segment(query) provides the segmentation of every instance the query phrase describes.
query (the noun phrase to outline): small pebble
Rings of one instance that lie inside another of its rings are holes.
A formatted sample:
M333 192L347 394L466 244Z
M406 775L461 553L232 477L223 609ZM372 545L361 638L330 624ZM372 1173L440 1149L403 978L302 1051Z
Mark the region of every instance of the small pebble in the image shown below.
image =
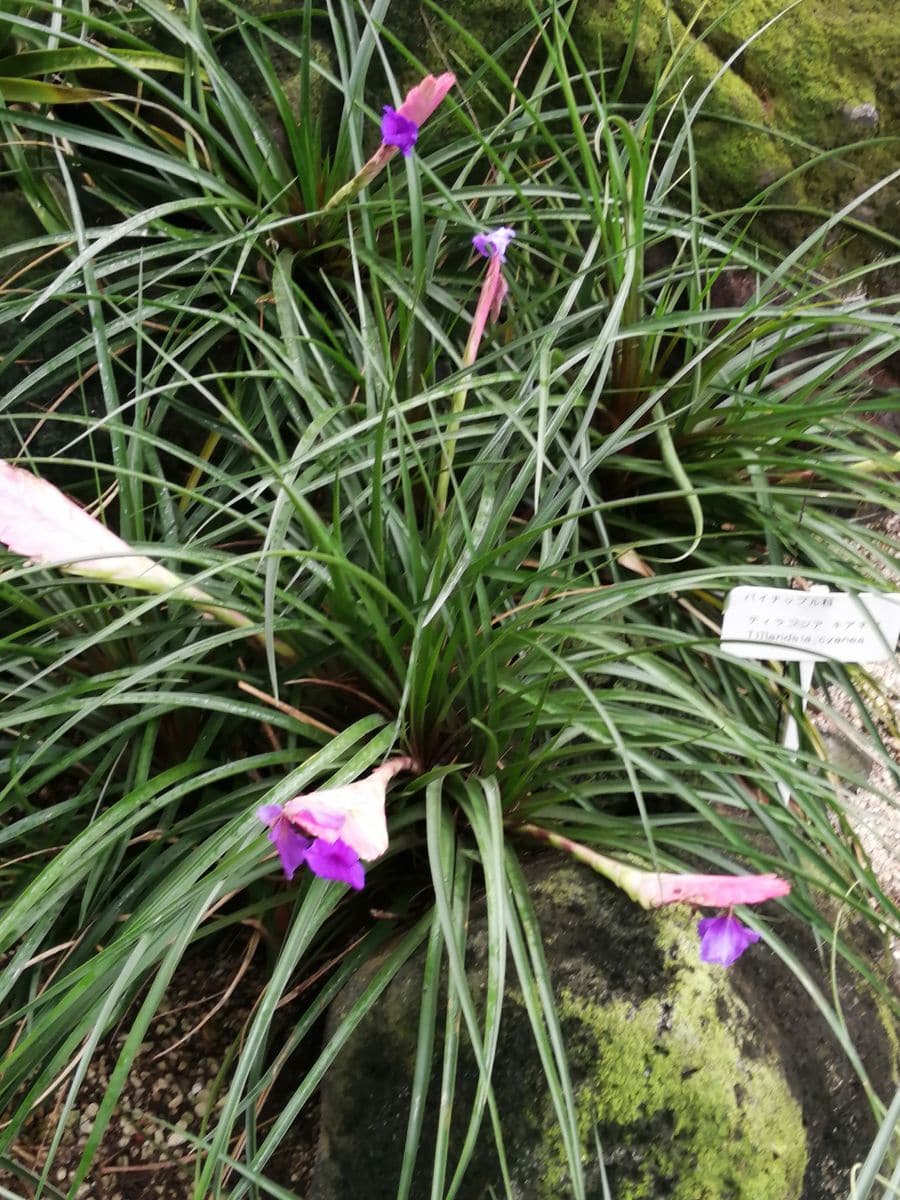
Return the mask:
M874 104L866 102L854 105L845 105L842 111L844 117L851 124L874 129L880 122L880 112Z

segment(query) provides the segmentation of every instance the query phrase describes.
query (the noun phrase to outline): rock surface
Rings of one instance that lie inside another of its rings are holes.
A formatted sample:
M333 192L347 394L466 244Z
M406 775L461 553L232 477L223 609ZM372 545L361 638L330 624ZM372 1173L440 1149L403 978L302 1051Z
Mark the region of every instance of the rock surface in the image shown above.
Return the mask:
M761 945L729 972L699 963L694 915L683 909L647 915L585 869L541 858L528 869L572 1067L588 1192L592 1200L603 1195L594 1146L595 1128L602 1146L611 1193L619 1200L818 1200L846 1193L848 1169L874 1131L862 1091L820 1017L785 968ZM365 1179L367 1200L394 1200L403 1148L416 1043L422 963L412 961L361 1025L327 1077L322 1093L321 1136L311 1200L331 1200L357 1193ZM562 1144L513 967L510 963L494 1085L516 1197L526 1200L569 1200L572 1194ZM503 1193L487 1119L459 1200L478 1200ZM451 1164L458 1156L478 1077L473 1063L464 1055L452 1122ZM485 918L470 925L469 983L477 1002L484 990ZM866 1033L873 1061L888 1059L858 997L847 995L851 1032ZM426 1126L411 1195L428 1195L435 1128ZM360 978L341 996L330 1016L332 1028L351 1007L366 981ZM438 1105L438 1066L426 1106L433 1117Z

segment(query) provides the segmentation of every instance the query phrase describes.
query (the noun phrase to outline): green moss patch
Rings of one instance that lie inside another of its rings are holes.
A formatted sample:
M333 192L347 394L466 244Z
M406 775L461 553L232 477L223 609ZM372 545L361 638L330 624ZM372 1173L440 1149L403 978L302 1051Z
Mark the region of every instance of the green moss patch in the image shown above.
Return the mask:
M589 1160L596 1129L606 1156L611 1187L618 1200L650 1200L664 1194L672 1200L784 1200L800 1196L807 1157L802 1114L779 1066L766 1051L747 1052L751 1017L713 968L687 965L697 950L692 931L670 916L661 930L662 938L678 955L668 994L634 1005L622 1000L601 1004L566 990L560 998L560 1012L570 1039L587 1059L577 1091L579 1125L585 1159ZM549 1200L566 1195L567 1175L557 1133L543 1138L543 1156L548 1167L541 1195Z

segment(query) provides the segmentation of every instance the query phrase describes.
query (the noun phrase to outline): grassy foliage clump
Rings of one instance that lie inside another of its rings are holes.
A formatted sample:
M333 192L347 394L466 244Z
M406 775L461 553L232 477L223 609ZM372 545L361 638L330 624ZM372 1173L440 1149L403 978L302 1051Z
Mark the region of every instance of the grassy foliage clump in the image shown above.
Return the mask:
M863 856L844 811L858 778L828 763L809 723L797 754L781 746L780 725L801 694L794 668L731 658L717 644L724 597L735 584L821 583L852 592L881 589L898 547L867 517L898 506L895 380L896 300L867 295L868 268L826 279L821 258L853 212L837 212L791 253L770 252L751 236L759 205L717 213L699 201L691 130L704 101L658 91L643 105L622 100L618 72L585 65L556 12L511 37L528 69L512 80L488 53L423 129L414 158L400 159L348 206L324 207L378 143L373 76L399 101L387 5L295 11L293 32L222 2L219 24L207 28L199 10L137 0L127 7L35 2L6 17L9 60L1 71L3 186L24 198L38 227L0 255L10 267L0 297L3 452L93 506L126 539L250 619L238 629L209 620L175 596L134 594L6 558L0 588L3 677L0 914L1 1156L9 1156L34 1105L60 1094L47 1172L93 1052L126 1012L129 1031L71 1187L85 1179L134 1057L180 961L245 921L272 931L272 970L234 1058L224 1098L196 1145L196 1197L247 1193L377 992L374 985L288 1093L274 1126L256 1129L257 1099L273 1088L342 983L378 951L382 987L420 945L432 983L446 963L453 1004L487 1081L496 1047L508 946L523 990L535 997L534 1029L553 1088L575 1197L585 1195L565 1059L533 932L516 828L529 822L656 868L779 871L795 884L787 907L896 1009L879 969L832 928L838 906L881 935L900 932L900 913ZM391 752L412 755L424 769L390 795L391 849L369 872L366 902L309 875L283 886L253 810L363 773ZM462 362L483 263L471 254L472 234L503 223L518 231L507 257L508 298L473 367ZM900 778L882 739L883 714L862 670L821 666L825 713L832 684L851 695L874 757ZM486 896L490 936L488 1000L478 1015L464 973L466 915L474 891ZM284 1048L269 1045L270 1021L301 967L309 975L329 963ZM424 1008L413 1099L422 1099L437 1013ZM503 1126L485 1085L470 1125ZM435 1186L465 1172L437 1142ZM399 934L370 919L369 905L402 915ZM821 1000L853 1063L863 1070L834 1010ZM226 65L238 46L254 90ZM411 1118L403 1196L418 1149Z

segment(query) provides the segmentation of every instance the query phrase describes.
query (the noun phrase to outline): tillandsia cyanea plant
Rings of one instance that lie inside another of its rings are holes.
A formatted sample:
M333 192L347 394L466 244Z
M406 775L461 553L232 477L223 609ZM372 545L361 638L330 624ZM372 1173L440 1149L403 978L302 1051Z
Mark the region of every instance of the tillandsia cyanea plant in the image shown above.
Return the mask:
M280 1175L318 1087L390 981L409 971L422 980L408 1123L394 1195L458 1195L483 1135L497 1145L497 1195L514 1195L492 1080L509 987L522 993L562 1150L558 1185L584 1200L597 1150L572 1071L527 872L535 827L579 845L644 903L706 904L700 956L730 962L746 937L730 907L774 897L890 1008L897 1003L875 964L835 931L827 905L842 906L874 933L900 930L900 916L853 836L843 796L860 784L853 769L824 763L811 727L797 756L781 747L778 721L800 693L789 672L730 659L716 639L724 595L737 582L790 584L799 573L857 593L881 585L878 567L897 557L890 534L844 519L873 504L900 507L893 446L872 425L895 317L872 300L847 301L824 285L817 255L840 225L826 222L802 255L771 254L745 230L754 213L716 214L679 183L705 125L670 101L635 112L569 42L565 26L528 23L497 56L443 25L448 63L476 63L437 138L433 117L453 80L433 74L394 108L385 105L386 36L369 8L305 6L302 38L225 0L228 36L187 7L140 0L110 9L64 0L3 17L47 98L112 64L122 87L116 97L46 110L37 96L0 105L6 180L37 223L7 260L14 278L0 293L0 433L32 479L58 458L79 497L113 494L115 529L46 552L11 522L0 590L0 859L1 1158L39 1144L48 1179L64 1157L73 1196L109 1145L111 1117L172 980L238 948L267 975L189 1142L195 1200L265 1191L267 1168ZM61 1152L85 1068L117 1021L128 1031L82 1153ZM405 156L428 169L386 173L364 198L350 162L373 111L382 137L368 170ZM823 679L848 690L889 778L899 777L861 678L823 665ZM280 239L301 225L311 241L328 225L328 250L308 273ZM486 988L476 994L467 971L478 904L486 914ZM237 31L265 95L253 98L226 60ZM824 982L818 994L850 1063L867 1073ZM444 1072L437 1132L425 1129L435 1046ZM517 297L499 349L485 348L514 272ZM805 972L777 930L754 965L782 960ZM287 58L301 93L299 121L275 65ZM137 579L161 588L141 597L139 623L121 593ZM361 987L352 1012L341 1018L331 1002L347 982ZM161 575L160 561L200 563L202 578ZM247 613L274 654L245 653ZM474 1097L457 1083L467 1054L478 1069ZM716 307L718 286L738 279L744 298ZM346 126L328 143L324 116L337 106ZM146 30L162 27L170 54L162 64ZM471 230L483 276L472 305ZM265 857L261 819L290 881ZM238 626L196 617L234 605ZM138 573L98 588L115 562ZM531 71L533 45L547 48L546 70ZM84 520L53 499L62 526Z

